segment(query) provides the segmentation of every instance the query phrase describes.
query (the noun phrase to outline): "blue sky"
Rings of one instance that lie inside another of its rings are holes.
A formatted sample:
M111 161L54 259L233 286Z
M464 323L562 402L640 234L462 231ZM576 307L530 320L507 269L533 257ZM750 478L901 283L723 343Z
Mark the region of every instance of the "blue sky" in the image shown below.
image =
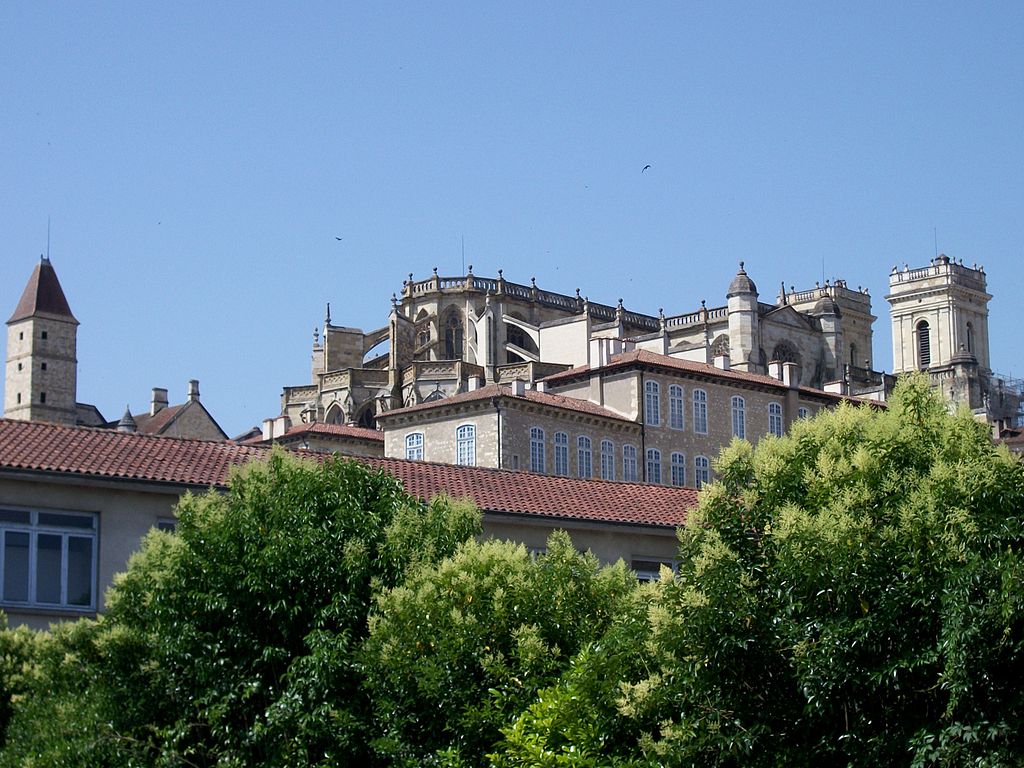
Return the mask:
M79 321L79 400L96 403L108 418L147 407L152 386L169 387L173 403L183 401L188 378L200 378L204 402L231 435L278 413L281 387L308 382L311 335L330 300L335 324L380 328L406 275L462 274L462 244L475 272L569 292L651 313L677 313L720 302L741 258L767 301L783 282L806 288L824 276L868 287L874 300L876 366L892 367L886 284L892 264L925 265L939 251L984 266L989 276L993 367L1024 377L1024 345L1015 325L1024 283L1024 3L458 3L320 4L5 2L0 7L0 306L10 313L51 231L50 255Z

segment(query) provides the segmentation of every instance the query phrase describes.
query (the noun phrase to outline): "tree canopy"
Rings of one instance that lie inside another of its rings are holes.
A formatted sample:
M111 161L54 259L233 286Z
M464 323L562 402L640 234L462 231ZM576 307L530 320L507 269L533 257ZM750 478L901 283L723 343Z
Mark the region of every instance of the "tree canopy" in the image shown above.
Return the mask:
M472 506L440 498L426 505L405 495L397 481L354 462L305 463L278 452L234 476L229 492L190 497L181 502L178 534L152 532L109 594L107 615L41 632L0 630L0 729L6 727L0 765L178 766L309 765L649 768L656 766L1008 766L1020 764L1024 750L1024 563L1024 463L989 441L986 427L964 411L951 416L923 378L903 380L887 408L843 406L794 424L787 437L735 442L717 459L717 475L679 535L680 566L643 586L622 566L601 566L557 533L543 553L529 553L519 544L479 540L480 515Z
M795 425L787 437L763 439L756 448L736 440L717 461L718 482L707 489L680 536L681 564L678 574L659 583L647 609L643 639L634 646L617 686L597 685L586 669L575 669L505 732L504 759L511 763L529 747L566 758L559 765L590 765L574 757L595 752L594 742L576 739L570 754L564 734L601 733L591 727L612 711L629 725L618 732L638 734L630 744L615 746L622 759L664 765L1016 765L1022 753L1024 602L1021 561L1024 466L1004 449L993 448L986 429L964 411L951 416L922 378L904 380L886 410L845 405ZM600 657L592 652L581 663L601 665Z

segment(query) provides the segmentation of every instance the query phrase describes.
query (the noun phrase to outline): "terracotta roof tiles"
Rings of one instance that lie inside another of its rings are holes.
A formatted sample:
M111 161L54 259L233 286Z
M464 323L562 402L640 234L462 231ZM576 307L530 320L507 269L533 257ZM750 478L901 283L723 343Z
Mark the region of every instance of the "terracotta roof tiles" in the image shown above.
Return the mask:
M637 483L621 483L550 476L504 470L447 465L396 459L360 458L356 459L397 476L410 494L427 499L440 493L471 499L484 511L606 523L675 527L684 523L688 510L696 504L696 490ZM265 447L115 432L110 430L0 419L0 470L66 474L87 478L130 480L200 487L224 487L231 468L268 455ZM309 459L324 460L324 455L301 453Z
M490 399L494 397L501 397L532 402L614 420L631 422L631 420L607 408L598 405L587 400L528 389L521 395L513 394L511 385L503 384L492 384L476 390L456 394L437 400L393 410L379 415L377 419L386 418L394 414L403 414L420 412L452 405Z
M285 438L294 438L305 435L316 435L346 437L373 441L378 442L383 442L384 438L383 432L378 430L348 425L318 423L296 425L287 430L283 436Z
M144 413L133 415L138 432L142 434L157 435L171 423L180 413L186 404L167 406L160 409L156 414Z

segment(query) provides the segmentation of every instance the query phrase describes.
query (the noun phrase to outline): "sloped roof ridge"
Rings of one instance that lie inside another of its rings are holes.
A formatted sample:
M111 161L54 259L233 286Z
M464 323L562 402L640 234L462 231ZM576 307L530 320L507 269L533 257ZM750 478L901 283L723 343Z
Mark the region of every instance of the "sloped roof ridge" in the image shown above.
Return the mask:
M526 389L522 395L513 394L510 384L494 383L472 391L458 393L441 399L392 410L379 415L383 418L396 413L412 413L445 406L471 402L499 396L517 400L546 404L552 407L584 413L620 421L632 421L615 411L582 398L531 389Z
M57 430L71 432L88 432L103 436L112 436L112 439L154 440L162 442L171 440L186 443L193 443L204 446L239 446L230 440L218 441L213 441L194 438L141 433L119 433L108 426L71 425L45 422L24 421L6 418L0 418L0 425L22 425L26 428L35 429Z

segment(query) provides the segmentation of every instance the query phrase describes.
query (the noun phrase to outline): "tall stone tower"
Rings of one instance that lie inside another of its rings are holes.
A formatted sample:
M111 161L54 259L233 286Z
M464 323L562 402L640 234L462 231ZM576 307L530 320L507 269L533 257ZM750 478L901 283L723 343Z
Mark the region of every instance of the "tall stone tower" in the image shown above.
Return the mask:
M35 267L13 314L7 322L8 329L5 380L4 416L10 419L53 422L74 425L76 421L77 360L77 321L71 311L54 269L47 257L40 257L40 262Z
M916 269L906 267L901 271L894 267L889 277L890 293L886 298L891 306L894 372L927 371L933 383L947 398L976 410L986 407L991 370L989 356L988 323L988 302L992 298L986 289L986 276L983 268L963 266L941 253L927 267Z
M974 357L981 371L990 371L988 332L988 303L992 296L986 292L986 276L983 268L965 267L941 253L928 267L899 271L895 266L890 275L890 294L886 297L891 307L894 365L894 373L937 368L949 365L955 356L964 353Z

